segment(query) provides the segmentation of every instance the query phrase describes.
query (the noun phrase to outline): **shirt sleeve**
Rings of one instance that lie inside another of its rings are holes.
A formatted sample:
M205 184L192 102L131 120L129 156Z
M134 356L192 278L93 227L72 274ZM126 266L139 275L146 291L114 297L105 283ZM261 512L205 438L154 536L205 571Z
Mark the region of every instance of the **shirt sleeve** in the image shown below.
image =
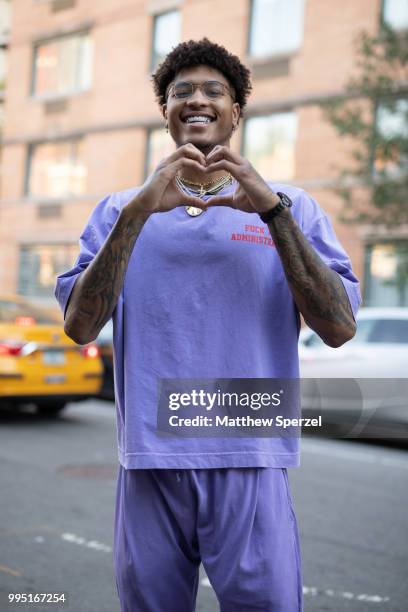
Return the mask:
M107 197L100 201L94 209L79 239L79 254L72 268L57 277L55 289L55 296L63 313L65 319L66 310L72 290L78 277L87 267L93 259L105 241L111 230L118 216L119 211L115 204L115 200L114 195Z
M336 235L329 217L310 196L302 199L305 206L303 213L303 225L302 229L306 237L325 264L333 270L338 273L346 291L350 303L354 318L355 318L362 301L359 281L353 272L351 262L346 252L340 243Z

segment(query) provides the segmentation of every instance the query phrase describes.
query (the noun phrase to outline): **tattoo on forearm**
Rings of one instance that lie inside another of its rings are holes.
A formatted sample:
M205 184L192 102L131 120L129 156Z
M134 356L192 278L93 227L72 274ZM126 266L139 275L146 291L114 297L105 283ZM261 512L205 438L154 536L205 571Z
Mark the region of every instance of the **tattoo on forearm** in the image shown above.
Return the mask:
M119 216L106 241L89 266L82 274L78 282L78 291L73 296L72 312L76 319L81 321L81 327L98 332L112 314L122 289L127 268L134 245L145 223L145 218L137 218L131 219Z
M306 320L315 317L319 319L345 327L353 326L354 321L349 302L344 286L337 273L329 268L321 259L307 240L289 211L283 211L268 226L282 262L287 279L299 308Z

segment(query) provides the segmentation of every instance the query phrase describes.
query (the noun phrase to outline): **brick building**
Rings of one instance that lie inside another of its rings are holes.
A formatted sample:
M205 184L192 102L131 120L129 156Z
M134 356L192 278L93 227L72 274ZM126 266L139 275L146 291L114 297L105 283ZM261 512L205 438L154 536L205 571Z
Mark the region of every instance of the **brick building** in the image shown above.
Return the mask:
M382 17L397 27L408 27L407 0L344 0L336 3L322 0L111 0L12 0L12 20L5 101L1 170L0 245L0 291L17 292L41 302L53 302L54 276L70 267L77 254L79 234L96 202L108 193L140 184L158 160L173 148L163 129L163 121L153 95L150 80L151 71L163 55L181 40L198 39L205 35L237 54L253 71L253 91L245 117L232 140L233 148L249 158L265 178L296 184L309 191L329 214L363 284L367 304L408 304L408 291L403 295L384 283L385 274L392 274L398 254L394 243L402 237L378 237L368 229L344 226L335 221L342 203L332 190L338 167L347 162L351 144L338 139L332 127L324 121L316 101L340 93L353 71L353 39L360 30L376 31Z
M11 4L10 0L0 0L0 143L3 129L4 117L5 84L6 82L7 66L8 50L10 34L11 18ZM0 165L1 163L1 147L0 149ZM0 175L0 181L1 179L1 173Z

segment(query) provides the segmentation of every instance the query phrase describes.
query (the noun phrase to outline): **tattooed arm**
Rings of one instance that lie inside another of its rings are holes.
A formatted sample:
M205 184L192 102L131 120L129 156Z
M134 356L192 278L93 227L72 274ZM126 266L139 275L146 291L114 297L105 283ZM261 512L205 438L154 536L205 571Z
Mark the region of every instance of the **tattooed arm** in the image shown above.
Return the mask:
M205 167L205 158L203 153L190 143L180 147L168 157L163 159L132 200L123 207L115 224L105 242L90 264L80 275L76 281L67 306L64 329L66 334L79 344L85 344L95 339L104 325L112 315L122 289L128 264L136 241L145 223L151 214L170 211L178 206L187 205L205 208L205 203L198 198L181 192L175 184L174 177L183 167L202 171Z
M316 331L326 344L333 347L338 347L354 336L356 326L346 291L338 274L324 263L307 240L289 211L285 209L276 216L268 226L282 262L287 280L299 310L310 327ZM210 205L228 206L245 212L260 213L269 211L280 202L279 198L255 169L250 162L225 146L217 145L207 156L207 172L222 170L230 172L237 182L235 190L230 193L213 197L209 201Z
M284 268L285 274L296 303L307 324L331 347L339 347L354 336L356 327L352 311L346 291L338 274L324 263L307 240L289 211L286 209L281 212L269 223L268 227L277 249Z
M130 208L124 207L103 246L89 265L79 276L74 286L67 306L64 330L67 335L79 344L85 344L95 339L104 325L110 318L117 303L123 284L129 260L135 243L149 215L145 213L130 214Z

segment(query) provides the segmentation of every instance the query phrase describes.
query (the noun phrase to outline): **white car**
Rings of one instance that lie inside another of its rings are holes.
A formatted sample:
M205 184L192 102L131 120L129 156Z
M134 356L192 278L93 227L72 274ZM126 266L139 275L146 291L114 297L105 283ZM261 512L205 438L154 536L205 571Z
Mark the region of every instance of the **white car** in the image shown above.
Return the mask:
M370 432L371 437L381 437L390 436L408 440L408 308L361 308L357 316L357 331L354 338L339 348L332 348L326 345L315 332L308 328L301 330L299 341L299 353L302 384L302 409L322 414L324 421L352 427L355 435Z
M342 346L334 349L326 345L323 341L315 332L308 328L301 329L299 340L299 354L302 377L335 378L408 378L408 308L362 308L357 315L357 330L354 338Z

